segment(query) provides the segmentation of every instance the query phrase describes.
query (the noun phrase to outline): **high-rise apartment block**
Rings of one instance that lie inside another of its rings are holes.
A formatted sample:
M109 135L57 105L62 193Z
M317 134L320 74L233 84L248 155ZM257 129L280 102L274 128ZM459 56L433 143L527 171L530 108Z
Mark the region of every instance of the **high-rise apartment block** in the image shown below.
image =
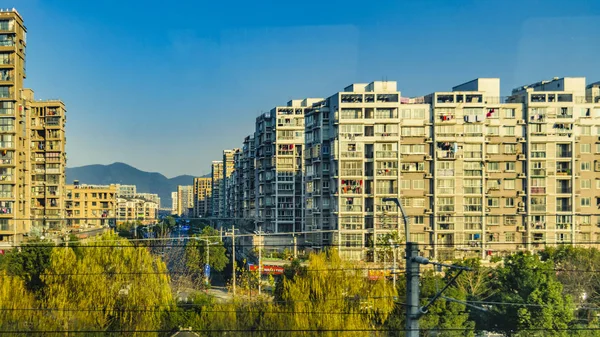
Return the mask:
M171 205L172 203L171 210L171 214L174 215L178 215L178 192L171 192Z
M177 193L177 215L184 217L188 217L192 215L193 210L194 206L194 194L193 185L179 185Z
M197 218L200 217L204 217L208 215L212 188L212 179L208 177L195 177L194 180L194 193L193 197L194 201L194 209L193 216Z
M211 167L211 176L212 192L211 197L209 214L213 217L220 217L219 201L221 197L221 183L223 179L223 161L213 161Z
M117 221L119 224L127 222L135 222L144 225L148 225L156 223L158 216L159 203L139 197L132 198L117 198Z
M600 198L594 192L600 185L600 162L596 159L600 153L600 81L586 86L586 78L557 78L514 89L509 97L501 97L499 78L479 78L446 91L415 98L403 98L394 81L378 81L366 84L353 84L326 99L295 101L259 116L256 121L254 138L255 148L251 151L246 138L242 152L234 158L235 184L244 186L234 199L234 214L255 215L256 224L272 232L304 232L305 244L316 249L335 245L347 259L377 260L379 251L388 245L389 234L397 233L404 238L404 228L400 211L390 199L398 198L409 217L412 240L420 242L427 256L442 260L466 257L487 257L518 249L534 250L548 244L570 243L583 245L600 239ZM247 192L253 185L250 177L254 177L254 207L247 200ZM248 166L248 158L253 158L254 167Z
M222 172L223 176L220 180L220 192L218 196L219 214L223 217L227 218L231 218L232 208L231 203L226 201L232 199L231 190L229 187L233 182L229 179L232 175L234 171L235 166L234 157L236 153L240 149L233 149L229 150L223 150L222 166Z
M43 231L48 235L65 225L65 178L64 171L66 163L65 148L65 105L60 100L34 101L33 91L24 88L25 70L26 30L22 18L16 10L11 10L0 10L0 245L14 245L23 240L24 236L32 232L35 236Z

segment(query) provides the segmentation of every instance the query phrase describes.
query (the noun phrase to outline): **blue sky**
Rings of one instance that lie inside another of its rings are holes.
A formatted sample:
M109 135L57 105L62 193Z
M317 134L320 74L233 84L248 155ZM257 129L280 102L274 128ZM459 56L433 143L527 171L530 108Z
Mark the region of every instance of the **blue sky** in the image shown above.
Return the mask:
M144 170L160 172L170 177L181 174L208 174L211 161L220 158L222 149L241 146L242 138L254 131L254 119L260 113L294 98L329 96L351 83L385 79L396 80L404 96L415 96L443 90L477 77L500 77L502 94L508 94L513 87L557 76L587 76L588 82L600 81L600 1L432 1L223 1L130 1L0 0L0 8L16 7L26 22L28 32L26 85L34 89L37 98L62 98L67 105L68 166L125 162Z

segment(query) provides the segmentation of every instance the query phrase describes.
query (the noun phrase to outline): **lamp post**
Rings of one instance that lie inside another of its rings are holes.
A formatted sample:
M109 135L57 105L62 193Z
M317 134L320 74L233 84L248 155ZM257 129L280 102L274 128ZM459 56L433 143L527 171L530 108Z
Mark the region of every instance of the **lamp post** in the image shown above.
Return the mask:
M200 238L194 238L197 240L206 242L206 249L205 253L206 259L205 266L204 270L205 282L207 286L209 285L209 281L210 261L210 246L218 244L218 242L212 242L208 239Z

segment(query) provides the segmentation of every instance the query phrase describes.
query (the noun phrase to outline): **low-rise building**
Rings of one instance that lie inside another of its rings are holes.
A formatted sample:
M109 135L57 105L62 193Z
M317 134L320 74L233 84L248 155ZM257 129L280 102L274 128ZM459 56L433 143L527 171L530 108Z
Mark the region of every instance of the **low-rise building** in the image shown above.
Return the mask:
M66 185L66 207L67 226L74 228L85 228L107 226L114 226L116 222L116 196L117 190L116 185L90 185L80 184L76 180L73 185Z

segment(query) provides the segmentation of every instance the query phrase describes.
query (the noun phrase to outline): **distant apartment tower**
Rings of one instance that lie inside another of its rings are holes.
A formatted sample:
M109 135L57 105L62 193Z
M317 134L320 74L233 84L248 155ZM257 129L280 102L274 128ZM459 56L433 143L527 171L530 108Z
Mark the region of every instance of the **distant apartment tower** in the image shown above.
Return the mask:
M192 214L194 206L194 201L193 195L194 197L193 185L178 185L177 198L178 198L177 205L177 214L183 217L188 217Z
M229 200L226 187L228 183L232 183L227 179L233 174L234 170L234 155L240 149L233 149L229 150L223 150L223 176L220 182L220 191L218 199L219 211L220 218L226 217L229 215L231 208L227 200Z
M256 147L254 136L246 136L243 143L241 159L241 197L241 210L237 215L245 219L256 219L256 195L255 191L256 187L255 182L255 145Z
M76 180L73 185L66 185L66 207L67 226L75 228L83 228L103 226L116 226L117 210L116 196L117 190L116 185L90 185L80 184Z
M139 223L144 225L148 225L156 223L158 216L159 204L153 201L137 197L132 199L121 198L117 198L117 209L118 223L131 222Z
M212 189L210 205L210 212L211 217L219 217L220 215L219 201L221 196L221 185L223 178L223 161L213 161L211 165L211 179Z
M27 101L27 109L30 113L29 130L30 141L31 185L31 215L33 231L37 232L43 229L59 230L66 224L64 220L65 212L66 179L65 175L66 159L65 147L66 143L65 133L66 111L64 103L59 100L34 100L33 89L24 89L23 94Z
M150 193L136 193L133 198L139 199L143 199L148 201L153 202L159 205L160 208L161 200L161 199L158 194Z
M21 16L13 9L0 12L0 160L0 217L0 245L13 245L23 240L24 235L30 232L31 192L30 151L28 123L28 105L22 92L25 73L26 30Z
M178 192L171 192L171 214L174 215L178 215Z
M117 184L117 193L118 197L123 198L130 199L135 197L137 193L137 189L136 185L125 185Z
M194 202L194 211L193 216L197 218L202 217L207 217L209 210L209 206L211 198L212 184L212 179L208 177L195 177L194 180L194 194L193 198Z

